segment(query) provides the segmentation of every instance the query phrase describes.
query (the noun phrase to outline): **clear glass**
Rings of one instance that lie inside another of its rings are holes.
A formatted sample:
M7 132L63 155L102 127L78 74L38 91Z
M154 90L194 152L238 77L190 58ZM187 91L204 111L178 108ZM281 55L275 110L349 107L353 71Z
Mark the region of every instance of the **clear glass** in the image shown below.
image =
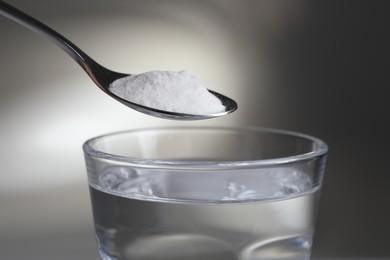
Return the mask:
M86 162L95 227L99 250L102 259L167 260L260 260L264 259L293 260L309 259L326 159L327 145L317 138L302 134L282 130L259 128L189 127L132 130L105 135L88 140L83 146Z

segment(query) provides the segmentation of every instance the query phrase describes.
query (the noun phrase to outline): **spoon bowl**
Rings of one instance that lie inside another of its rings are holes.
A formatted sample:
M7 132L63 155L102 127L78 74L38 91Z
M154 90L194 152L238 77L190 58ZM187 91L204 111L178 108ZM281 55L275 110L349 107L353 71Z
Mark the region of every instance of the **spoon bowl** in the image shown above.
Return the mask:
M166 119L185 120L196 120L212 118L223 116L233 112L237 109L237 103L233 100L221 94L211 90L208 91L218 98L225 107L225 111L217 113L205 114L191 114L172 112L153 108L141 105L124 99L116 95L109 91L109 87L111 83L120 78L122 78L132 75L112 71L100 65L74 44L63 36L51 28L27 14L3 1L0 1L0 14L1 14L41 35L47 37L66 52L74 60L78 63L98 87L108 95L123 104L133 109L148 115Z

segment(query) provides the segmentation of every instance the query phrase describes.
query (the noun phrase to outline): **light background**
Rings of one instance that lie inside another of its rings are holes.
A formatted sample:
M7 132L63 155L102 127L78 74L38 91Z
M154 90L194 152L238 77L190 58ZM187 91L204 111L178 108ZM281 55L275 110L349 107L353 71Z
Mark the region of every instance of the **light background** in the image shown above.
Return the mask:
M172 125L247 125L280 128L302 132L320 137L328 143L330 150L312 258L376 258L390 259L389 221L390 173L388 164L389 152L389 115L390 107L386 90L389 86L388 23L387 11L389 6L386 1L358 1L258 0L236 1L230 0L188 1L184 0L78 1L9 0L8 2L46 23L68 38L101 64L119 72L139 73L156 69L171 70L186 70L194 74L209 88L234 98L239 103L239 110L232 115L202 122L178 122L152 118L127 108L108 97L97 88L77 64L53 43L4 17L0 17L0 259L97 259L88 189L81 145L87 139L96 135L129 128Z

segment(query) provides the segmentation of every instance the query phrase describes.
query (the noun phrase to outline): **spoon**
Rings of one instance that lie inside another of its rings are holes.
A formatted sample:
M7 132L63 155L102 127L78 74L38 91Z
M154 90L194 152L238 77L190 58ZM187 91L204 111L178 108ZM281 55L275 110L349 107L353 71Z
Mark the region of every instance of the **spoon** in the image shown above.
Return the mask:
M219 93L209 90L209 92L218 98L225 107L225 111L215 113L198 115L166 111L153 108L134 103L117 96L109 91L109 87L111 83L120 78L126 77L132 75L112 71L100 65L75 45L63 36L43 23L3 1L0 1L0 14L1 14L41 35L47 37L61 48L79 64L98 87L112 98L129 107L145 114L165 119L186 120L196 120L212 118L223 116L229 114L237 109L237 105L235 101Z

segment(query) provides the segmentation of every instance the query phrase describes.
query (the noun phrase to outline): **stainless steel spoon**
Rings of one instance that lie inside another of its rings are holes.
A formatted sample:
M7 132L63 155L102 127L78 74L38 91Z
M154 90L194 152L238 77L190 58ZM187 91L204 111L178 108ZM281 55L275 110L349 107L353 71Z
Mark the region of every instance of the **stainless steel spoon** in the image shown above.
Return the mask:
M107 94L116 100L129 107L143 113L153 116L167 119L184 120L196 120L212 118L226 115L238 109L235 101L219 93L209 90L209 92L216 96L222 103L225 107L225 111L218 113L199 115L172 112L156 109L131 102L121 98L115 95L109 91L109 85L117 79L132 75L112 71L100 65L75 45L63 36L57 32L41 22L3 1L0 1L0 14L5 16L46 37L47 37L60 47L78 63L85 71L97 86Z

